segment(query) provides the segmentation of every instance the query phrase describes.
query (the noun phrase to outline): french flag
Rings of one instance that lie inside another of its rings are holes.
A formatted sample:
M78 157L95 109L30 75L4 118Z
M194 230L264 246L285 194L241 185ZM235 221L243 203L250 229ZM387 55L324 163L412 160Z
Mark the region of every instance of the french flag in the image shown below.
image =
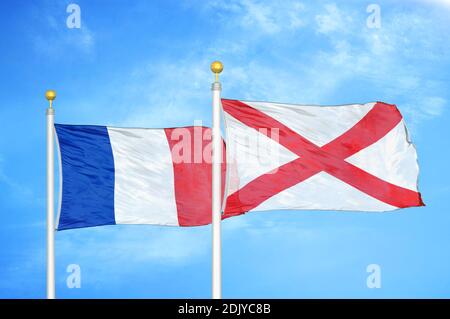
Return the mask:
M212 181L211 148L211 128L197 126L159 129L129 128L83 125L69 125L55 124L56 133L60 156L61 180L59 208L57 230L117 224L146 224L180 226L197 226L211 223L211 185ZM225 161L222 163L222 185L225 180ZM223 154L225 154L225 144L223 143Z

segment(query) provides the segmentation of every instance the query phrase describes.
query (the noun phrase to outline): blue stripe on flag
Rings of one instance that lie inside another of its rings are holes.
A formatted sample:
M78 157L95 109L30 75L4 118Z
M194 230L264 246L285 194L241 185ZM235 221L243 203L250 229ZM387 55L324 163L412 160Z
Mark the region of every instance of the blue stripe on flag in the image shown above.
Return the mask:
M114 194L115 172L113 155L107 128L103 126L65 125L55 124L56 131L61 155L62 175L62 193L61 208L57 230L115 224L114 209Z

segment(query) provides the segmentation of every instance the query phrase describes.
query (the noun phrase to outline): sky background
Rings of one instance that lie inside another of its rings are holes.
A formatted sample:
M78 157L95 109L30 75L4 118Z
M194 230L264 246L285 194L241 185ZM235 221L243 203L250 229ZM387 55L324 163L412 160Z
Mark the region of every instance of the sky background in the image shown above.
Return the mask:
M223 221L223 297L228 298L260 297L269 298L373 298L450 297L450 211L446 202L450 194L449 180L450 86L450 1L267 1L245 0L217 1L188 0L168 1L82 0L76 1L0 1L0 3L0 294L1 298L45 298L45 111L47 104L43 93L52 87L58 94L55 104L57 123L155 127L193 125L195 119L211 124L210 62L216 59L223 61L225 68L221 77L224 98L277 101L287 103L330 105L379 101L396 104L403 114L417 148L421 167L420 186L426 207L381 214L298 211L253 213ZM211 227L184 228L137 226L111 226L56 232L56 294L60 298L209 298L211 294ZM73 2L81 7L81 29L68 29L66 7ZM81 289L69 289L66 283L70 263L81 266ZM370 263L381 266L381 289L369 289L366 283ZM369 28L367 6L376 3L381 9L381 28Z

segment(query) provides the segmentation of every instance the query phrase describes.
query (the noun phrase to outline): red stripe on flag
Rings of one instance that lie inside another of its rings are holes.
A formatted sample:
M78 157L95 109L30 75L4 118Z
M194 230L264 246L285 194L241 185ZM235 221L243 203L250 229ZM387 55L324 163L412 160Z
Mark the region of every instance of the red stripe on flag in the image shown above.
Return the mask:
M222 99L223 110L246 125L264 134L270 138L269 131L275 128L279 129L278 143L301 157L279 167L275 173L264 174L255 179L234 193L228 196L225 212L226 217L240 214L257 207L264 201L286 189L291 187L322 171L324 171L333 176L367 194L390 205L401 208L413 206L424 206L420 193L387 182L345 161L345 159L378 141L392 130L402 119L401 115L396 106L378 102L362 119L346 132L332 141L321 147L316 145L278 121L266 114L240 101Z
M211 209L212 205L212 175L211 152L211 129L204 127L186 127L182 128L166 128L165 131L171 152L174 172L174 184L179 226L193 226L206 225L211 223L212 217ZM224 189L225 181L226 164L223 160L222 167L222 190ZM225 144L222 140L222 150L223 158L225 158Z

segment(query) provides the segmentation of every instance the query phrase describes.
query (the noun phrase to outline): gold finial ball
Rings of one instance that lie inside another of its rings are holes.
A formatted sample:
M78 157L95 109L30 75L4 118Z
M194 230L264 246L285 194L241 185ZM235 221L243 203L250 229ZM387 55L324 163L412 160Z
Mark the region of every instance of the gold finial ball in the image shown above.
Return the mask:
M219 61L214 61L213 63L212 61L211 67L211 71L216 74L218 74L222 72L223 70L223 64Z
M45 94L46 99L50 101L53 101L56 97L56 91L52 90L47 90Z

